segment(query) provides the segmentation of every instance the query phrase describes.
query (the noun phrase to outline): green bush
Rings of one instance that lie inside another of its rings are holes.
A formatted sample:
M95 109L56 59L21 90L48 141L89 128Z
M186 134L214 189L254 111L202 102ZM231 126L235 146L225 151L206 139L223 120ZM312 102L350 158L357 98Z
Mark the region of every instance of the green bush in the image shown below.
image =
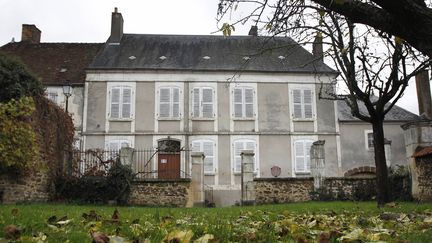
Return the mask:
M106 203L111 200L115 200L118 204L122 205L126 204L130 193L130 187L134 176L130 167L123 165L117 160L110 169L107 176L86 175L81 177L73 177L61 176L56 179L55 187L56 187L57 200L63 200L81 203Z
M30 122L30 117L35 109L33 98L29 97L24 97L19 100L12 100L6 103L0 103L0 174L11 173L11 172L18 173L30 168L37 160L39 153L38 146L36 142L36 136Z
M0 53L0 102L7 102L13 99L17 100L24 96L34 96L43 94L44 90L42 85L40 81L34 77L28 69L20 62L5 55Z

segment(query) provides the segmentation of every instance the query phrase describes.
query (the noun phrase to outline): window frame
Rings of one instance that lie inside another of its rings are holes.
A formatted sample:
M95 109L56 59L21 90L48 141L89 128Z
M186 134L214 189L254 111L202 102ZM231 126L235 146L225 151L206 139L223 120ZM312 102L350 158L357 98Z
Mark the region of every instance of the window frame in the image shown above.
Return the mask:
M107 120L112 121L132 121L135 117L135 97L136 87L135 83L111 82L112 83L108 83L107 92ZM113 89L119 89L119 103L118 101L119 108L119 112L118 110L119 117L112 117L112 107ZM131 90L130 95L130 112L129 117L123 117L123 110L124 104L128 104L123 101L124 90L126 89L130 89Z
M183 116L183 87L176 85L159 85L156 90L156 116L157 120L181 120ZM161 117L160 115L161 107L161 90L163 89L169 89L170 95L169 93L170 99L168 103L169 103L169 116L165 117ZM173 110L174 103L178 103L179 109L178 107L179 111L178 117L174 117L173 114ZM174 102L174 94L173 90L178 88L179 92L179 95L178 102Z
M290 100L291 117L293 121L312 121L316 120L316 103L315 90L315 86L313 85L290 85L289 89L290 97L289 102ZM305 100L305 96L304 94L307 89L311 92L311 98L310 102L311 108L311 117L305 117L305 110L306 105ZM301 109L301 117L296 117L295 110L295 106L299 103L295 103L295 99L294 94L295 90L299 90L301 95L300 99L301 99L300 105Z
M232 170L233 174L237 175L241 174L241 163L240 166L240 170L237 170L237 158L240 158L240 162L241 160L241 152L238 156L236 153L236 143L242 142L244 144L243 145L248 142L253 142L255 147L254 152L254 174L259 174L259 145L257 139L251 138L235 138L233 139L232 140L232 151Z
M367 129L369 130L364 130L365 142L365 147L366 151L374 151L374 147L373 143L372 144L372 146L369 146L369 134L372 134L372 142L375 141L373 139L373 130L371 130Z
M205 154L204 149L204 145L205 141L207 144L208 142L212 143L213 152L212 159L212 170L206 170L205 163L205 159L204 160L204 174L207 175L215 175L217 172L217 155L218 151L217 148L217 144L215 140L206 138L196 138L191 140L191 151L194 152L203 152L206 157L205 158L206 158L209 157ZM199 150L194 150L194 143L198 143L201 145L200 146Z
M311 167L311 162L310 149L314 141L316 141L316 140L308 138L301 138L299 139L295 139L293 142L293 148L292 153L293 151L293 156L294 168L295 174L310 174L311 172L310 165ZM302 170L298 170L297 167L297 157L303 157L304 161L304 169ZM303 147L303 156L299 156L297 155L296 146L297 143L302 143ZM306 148L306 143L310 143L309 149ZM309 167L307 166L309 161ZM308 159L308 160L305 159L309 158Z
M216 101L217 95L215 87L210 86L206 85L194 85L196 86L191 86L190 107L190 116L192 120L215 120L216 118ZM206 89L211 89L212 91L212 113L213 113L211 117L204 117L203 110L204 112L203 104L204 106L203 95L203 90ZM194 107L195 109L195 89L199 90L199 115L195 117Z
M258 116L257 111L258 106L257 103L257 87L256 83L244 83L246 84L236 85L232 85L230 91L231 95L230 96L231 100L230 104L231 108L231 119L234 120L256 120ZM240 89L242 93L242 99L241 103L236 102L235 97L235 95L236 89ZM248 102L246 102L246 89L251 89L253 95L252 99L252 103ZM241 104L242 109L241 113L241 117L237 117L236 114L236 104ZM248 105L252 105L252 115L253 116L249 117L246 116L247 112L246 107Z

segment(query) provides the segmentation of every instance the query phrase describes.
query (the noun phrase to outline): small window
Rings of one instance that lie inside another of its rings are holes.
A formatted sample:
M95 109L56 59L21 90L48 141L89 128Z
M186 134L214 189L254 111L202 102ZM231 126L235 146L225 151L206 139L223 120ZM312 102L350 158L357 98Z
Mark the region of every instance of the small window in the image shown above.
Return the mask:
M110 97L110 108L109 117L115 119L128 119L132 118L132 103L133 91L131 87L127 86L115 86L110 89L109 93Z
M312 90L308 89L294 89L293 91L292 89L293 103L293 112L292 114L294 118L299 119L312 119L314 115L313 112L313 94Z
M297 173L309 173L310 171L310 149L312 145L313 141L311 140L298 140L294 142L294 151L295 171Z
M164 87L159 89L159 100L158 98L159 104L159 112L158 114L159 118L180 118L181 115L180 110L180 97L181 93L180 88L174 87Z
M365 133L365 146L367 150L374 150L374 144L373 131L369 130L366 130Z
M213 89L214 88L203 87L199 87L201 88L194 88L192 91L192 117L195 118L211 118L215 117L214 110L214 99L215 93Z
M245 140L241 139L243 140L238 140L234 141L234 172L236 173L240 173L241 171L241 152L244 150L252 150L256 155L256 142L253 140ZM257 169L257 164L256 156L254 156L254 170L256 173Z
M234 110L233 117L236 118L254 118L255 116L254 105L255 96L255 92L253 88L249 87L238 87L233 90L233 106Z
M112 151L118 151L122 148L131 147L131 142L128 140L120 140L116 139L114 140L109 140L107 143L107 150Z
M48 99L57 104L58 104L58 94L55 92L49 92L48 95Z
M204 172L207 173L215 173L215 149L216 145L213 141L209 140L196 140L192 142L192 151L195 152L203 152L205 156L204 161Z

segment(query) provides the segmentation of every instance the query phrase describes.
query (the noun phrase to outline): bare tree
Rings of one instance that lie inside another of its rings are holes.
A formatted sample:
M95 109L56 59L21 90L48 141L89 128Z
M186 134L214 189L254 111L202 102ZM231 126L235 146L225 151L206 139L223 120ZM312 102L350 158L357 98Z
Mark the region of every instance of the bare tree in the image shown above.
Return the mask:
M429 61L427 57L421 55L402 39L383 32L362 24L356 24L349 18L325 8L312 1L281 0L272 2L267 0L221 0L219 5L218 20L220 24L228 18L232 23L224 22L223 29L230 28L234 25L247 23L252 20L262 30L272 35L288 35L300 44L306 44L318 41L324 43L328 50L323 52L323 57L316 57L334 61L333 65L340 73L339 80L343 83L346 90L343 95L332 92L322 92L319 96L328 98L345 100L354 116L372 125L374 137L374 149L377 180L377 200L379 207L389 201L390 197L387 179L388 175L387 170L384 146L384 135L383 124L385 116L392 108L404 92L410 79L425 68ZM236 11L245 4L249 4L253 7L244 7L251 10L248 14L235 18ZM332 0L337 4L348 2L344 0ZM367 113L361 107L366 107Z

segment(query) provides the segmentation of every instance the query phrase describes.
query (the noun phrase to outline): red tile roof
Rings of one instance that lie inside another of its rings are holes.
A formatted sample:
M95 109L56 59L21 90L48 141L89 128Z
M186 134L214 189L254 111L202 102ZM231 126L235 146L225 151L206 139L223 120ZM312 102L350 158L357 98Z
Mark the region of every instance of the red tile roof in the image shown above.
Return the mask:
M82 85L85 80L85 70L93 60L104 43L42 43L34 44L23 42L17 42L15 43L9 43L1 47L0 46L0 51L8 55L16 57L23 62L44 85L62 85L65 80L69 80L73 85Z
M432 146L428 146L430 147L426 147L422 148L414 153L413 156L414 157L416 158L423 157L427 156L432 154Z

